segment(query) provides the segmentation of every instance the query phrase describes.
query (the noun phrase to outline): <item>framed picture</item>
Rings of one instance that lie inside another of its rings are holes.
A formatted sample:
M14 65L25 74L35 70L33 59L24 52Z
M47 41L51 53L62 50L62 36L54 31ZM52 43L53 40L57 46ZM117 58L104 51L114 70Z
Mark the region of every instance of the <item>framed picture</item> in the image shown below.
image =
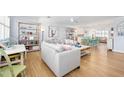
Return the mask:
M52 38L55 37L57 32L56 31L56 27L52 26L48 26L48 37L51 37L49 38L53 37Z
M123 21L119 23L117 27L117 29L118 33L117 31L118 36L124 36L124 21Z

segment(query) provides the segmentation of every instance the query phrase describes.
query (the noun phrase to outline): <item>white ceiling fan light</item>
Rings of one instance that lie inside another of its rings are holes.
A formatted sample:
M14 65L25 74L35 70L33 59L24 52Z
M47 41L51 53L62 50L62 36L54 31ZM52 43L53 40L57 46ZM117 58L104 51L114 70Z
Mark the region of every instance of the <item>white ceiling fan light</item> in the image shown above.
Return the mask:
M79 17L77 16L73 16L75 17L71 17L70 20L71 22L78 23L79 19Z
M72 16L70 19L71 22L74 22L74 18Z

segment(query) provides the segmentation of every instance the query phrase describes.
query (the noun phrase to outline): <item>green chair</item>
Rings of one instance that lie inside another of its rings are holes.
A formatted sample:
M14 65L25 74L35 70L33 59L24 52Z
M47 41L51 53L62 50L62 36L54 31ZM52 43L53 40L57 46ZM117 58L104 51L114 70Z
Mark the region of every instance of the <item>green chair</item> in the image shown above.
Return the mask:
M26 68L26 66L21 64L17 64L13 65L11 63L13 62L11 62L9 57L2 48L1 50L0 48L0 56L3 56L5 59L8 65L3 67L0 67L0 77L16 77L23 72L24 72L24 71Z

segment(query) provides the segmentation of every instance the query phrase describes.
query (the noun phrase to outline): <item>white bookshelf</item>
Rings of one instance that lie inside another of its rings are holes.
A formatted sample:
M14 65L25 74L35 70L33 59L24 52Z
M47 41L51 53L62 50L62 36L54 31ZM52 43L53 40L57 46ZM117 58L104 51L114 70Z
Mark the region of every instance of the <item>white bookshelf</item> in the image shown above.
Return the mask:
M19 29L19 44L24 44L28 52L32 51L36 51L40 49L39 45L40 47L39 42L39 30L40 32L39 26L41 25L37 24L25 23L19 22L18 27L19 27L18 31Z

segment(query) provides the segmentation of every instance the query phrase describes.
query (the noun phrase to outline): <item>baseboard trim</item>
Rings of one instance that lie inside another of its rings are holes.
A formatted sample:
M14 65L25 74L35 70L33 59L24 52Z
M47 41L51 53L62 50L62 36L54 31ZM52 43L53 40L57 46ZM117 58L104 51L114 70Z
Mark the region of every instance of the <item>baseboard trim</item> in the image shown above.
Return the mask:
M112 50L113 52L124 53L124 51L116 50Z

